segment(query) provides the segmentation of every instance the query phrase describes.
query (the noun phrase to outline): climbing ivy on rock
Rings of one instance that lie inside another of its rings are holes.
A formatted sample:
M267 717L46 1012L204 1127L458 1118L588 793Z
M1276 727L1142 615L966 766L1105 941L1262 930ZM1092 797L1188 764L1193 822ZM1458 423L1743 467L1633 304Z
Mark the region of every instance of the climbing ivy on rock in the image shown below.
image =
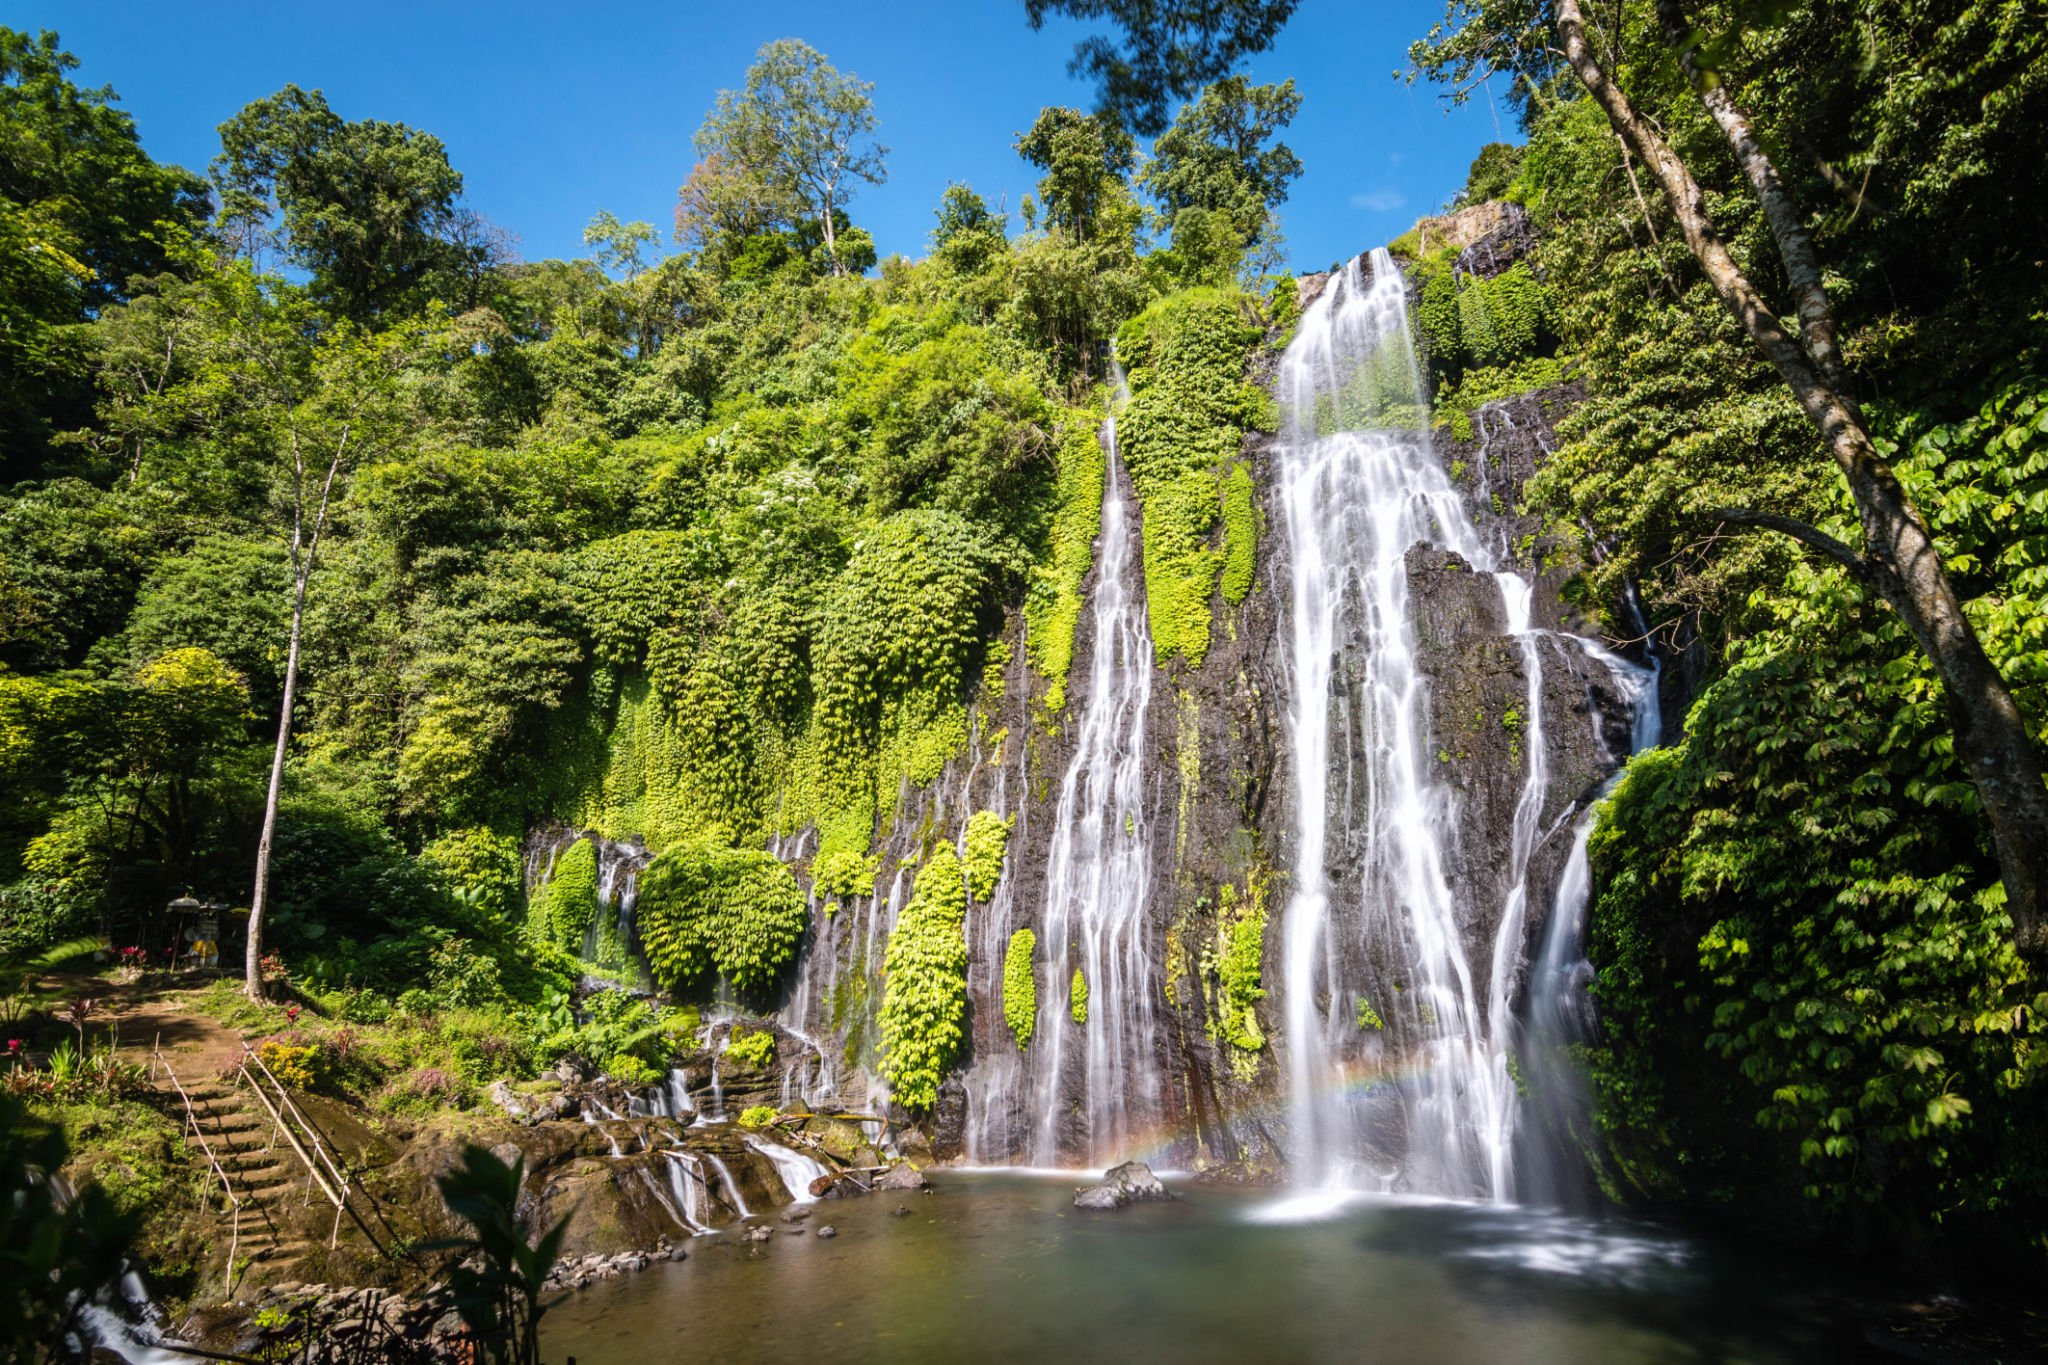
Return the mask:
M964 1045L967 1003L965 920L968 893L962 864L949 843L936 844L917 875L911 900L906 904L887 943L884 960L885 991L880 1014L882 1072L896 1101L913 1110L929 1110L936 1103L940 1084L958 1058Z
M1255 872L1247 876L1247 889L1241 895L1235 885L1227 882L1218 888L1215 943L1204 950L1202 965L1204 978L1215 982L1208 1034L1229 1047L1232 1070L1243 1079L1249 1079L1257 1070L1257 1055L1267 1043L1257 1017L1257 1003L1267 995L1262 984L1262 952L1267 920L1264 879Z
M740 989L759 989L772 983L794 958L808 923L807 907L793 875L777 858L762 850L693 842L672 848L655 859L640 876L636 921L641 942L658 980L671 989L696 983L716 974Z
M1028 1048L1035 1029L1037 998L1034 963L1037 936L1031 928L1020 928L1011 934L1005 955L1002 978L1002 1004L1003 1016L1020 1049Z
M991 811L975 811L968 820L964 837L965 847L963 863L969 891L974 900L985 902L992 896L1002 874L1008 840L1016 817L1003 818Z
M1161 662L1178 655L1191 667L1200 667L1210 644L1213 599L1227 554L1214 545L1214 531L1224 512L1226 470L1238 457L1246 428L1271 429L1274 423L1271 399L1246 379L1250 353L1263 335L1252 300L1232 288L1181 290L1154 303L1119 332L1119 352L1130 369L1131 398L1118 421L1119 449L1142 506L1144 572L1150 630ZM1241 520L1234 552L1241 563L1233 584L1250 582L1244 562L1253 552Z
M551 941L573 952L580 951L599 910L597 852L593 841L582 837L557 854L551 872L532 909L534 922Z
M1045 707L1055 715L1064 708L1076 630L1083 606L1082 585L1093 562L1094 543L1100 531L1106 462L1099 435L1100 415L1088 410L1069 410L1061 428L1057 452L1058 467L1050 554L1032 572L1025 608L1028 647L1032 662L1046 683Z

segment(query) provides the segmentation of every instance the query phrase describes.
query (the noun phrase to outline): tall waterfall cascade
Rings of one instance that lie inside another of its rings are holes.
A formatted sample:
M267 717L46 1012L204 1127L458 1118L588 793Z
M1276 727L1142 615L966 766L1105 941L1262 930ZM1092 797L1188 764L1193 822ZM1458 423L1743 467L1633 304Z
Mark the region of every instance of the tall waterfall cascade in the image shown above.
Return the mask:
M1153 683L1153 651L1137 559L1135 501L1118 458L1114 415L1104 425L1105 483L1090 615L1093 641L1086 686L1070 703L1076 726L1074 751L1062 777L1048 852L1034 972L1038 982L1038 1013L1030 1047L1015 1065L990 1068L971 1104L970 1151L976 1159L1021 1160L1036 1165L1103 1165L1131 1154L1154 1131L1162 1102L1158 1065L1160 976L1158 946L1147 929L1153 877L1144 739ZM995 1131L1014 1114L1023 1144L1004 1150ZM1076 1005L1076 981L1085 984L1085 1005ZM1120 371L1116 373L1119 398L1126 396Z
M1284 416L1277 471L1290 566L1287 715L1297 826L1281 968L1291 1164L1300 1185L1394 1189L1497 1200L1516 1198L1517 1082L1510 1069L1521 946L1530 932L1532 857L1555 830L1541 821L1550 796L1543 725L1545 660L1564 642L1595 651L1625 697L1643 696L1645 672L1591 644L1535 625L1530 583L1507 567L1505 538L1482 534L1432 447L1426 382L1409 329L1406 280L1384 248L1348 264L1308 309L1281 363L1277 391ZM1454 876L1460 806L1439 776L1410 589L1410 552L1420 545L1451 553L1476 575L1491 575L1528 689L1519 719L1523 777L1497 882L1507 888L1503 902L1487 908L1493 940L1476 942Z

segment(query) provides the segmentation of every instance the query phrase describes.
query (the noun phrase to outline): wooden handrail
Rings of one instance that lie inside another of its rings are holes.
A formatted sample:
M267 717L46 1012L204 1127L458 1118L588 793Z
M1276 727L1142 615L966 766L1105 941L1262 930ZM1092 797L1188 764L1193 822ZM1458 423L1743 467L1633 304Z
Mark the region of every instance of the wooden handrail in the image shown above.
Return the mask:
M336 1208L335 1226L330 1236L330 1247L337 1242L341 1216L345 1213L363 1233L374 1249L388 1260L399 1259L379 1239L348 1199L352 1183L327 1151L319 1129L306 1117L258 1054L244 1039L243 1044L244 1060L239 1069L307 1168L309 1174ZM248 1068L251 1061L276 1090L278 1099L305 1133L340 1188L338 1195L321 1174L319 1167L307 1153L292 1123L288 1123L277 1105L271 1103L255 1073Z
M159 1045L152 1045L152 1064L159 1064L183 1103L189 1127L198 1140L212 1170L222 1185L232 1213L231 1236L224 1273L224 1285L227 1292L233 1293L235 1278L234 1267L239 1237L239 1225L243 1201L235 1192L225 1169L216 1157L199 1121L194 1105L167 1058L161 1052Z

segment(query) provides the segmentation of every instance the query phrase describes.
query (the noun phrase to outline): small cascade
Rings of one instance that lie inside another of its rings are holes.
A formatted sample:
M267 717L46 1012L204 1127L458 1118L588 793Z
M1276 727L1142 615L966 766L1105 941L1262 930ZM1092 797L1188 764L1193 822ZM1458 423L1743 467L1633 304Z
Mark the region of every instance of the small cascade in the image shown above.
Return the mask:
M1157 1022L1158 972L1144 917L1151 886L1144 738L1153 674L1153 651L1133 549L1137 536L1132 497L1118 456L1113 416L1102 435L1108 456L1092 613L1093 643L1086 691L1078 697L1076 749L1063 777L1049 852L1037 959L1040 1005L1032 1043L1023 1061L1027 1111L1037 1126L1025 1155L1033 1164L1102 1166L1120 1158L1152 1131L1160 1105ZM1073 981L1077 968L1088 991L1085 1023L1072 1018Z
M738 1186L725 1162L715 1154L705 1153L702 1159L711 1165L718 1175L723 1196L728 1206L742 1219L752 1217Z
M1591 1100L1582 1065L1573 1060L1571 1049L1594 1040L1597 1020L1590 989L1595 971L1585 952L1592 887L1589 847L1597 816L1597 798L1578 813L1539 954L1528 979L1527 1034L1522 1053L1532 1112L1524 1117L1517 1135L1518 1161L1531 1169L1534 1196L1555 1205L1591 1204L1588 1175L1578 1153L1598 1142L1591 1121ZM1631 755L1658 746L1663 736L1659 703L1660 662L1652 649L1647 667L1638 667L1589 640L1577 641L1595 661L1606 667L1632 708ZM1600 792L1602 798L1619 779L1619 773ZM1631 592L1627 604L1642 622Z
M800 1204L817 1202L810 1191L813 1181L830 1174L822 1163L790 1148L749 1134L745 1140L749 1147L767 1159L773 1166L793 1201Z
M710 1196L704 1180L700 1159L692 1153L666 1148L663 1153L666 1160L668 1193L673 1201L664 1200L664 1204L681 1227L694 1236L710 1232Z

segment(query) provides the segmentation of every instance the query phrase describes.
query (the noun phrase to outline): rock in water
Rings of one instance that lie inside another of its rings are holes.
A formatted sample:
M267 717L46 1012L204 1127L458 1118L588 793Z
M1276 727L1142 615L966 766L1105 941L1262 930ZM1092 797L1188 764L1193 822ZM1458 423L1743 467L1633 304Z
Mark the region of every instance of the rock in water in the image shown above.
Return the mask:
M929 1183L924 1175L906 1162L892 1167L879 1176L873 1183L872 1189L876 1191L928 1191Z
M819 1228L816 1234L819 1238L828 1239L836 1237L836 1228L830 1225L826 1225Z
M1175 1198L1143 1162L1125 1162L1107 1171L1101 1183L1078 1190L1074 1200L1074 1207L1091 1210L1113 1211L1138 1202L1168 1200Z

